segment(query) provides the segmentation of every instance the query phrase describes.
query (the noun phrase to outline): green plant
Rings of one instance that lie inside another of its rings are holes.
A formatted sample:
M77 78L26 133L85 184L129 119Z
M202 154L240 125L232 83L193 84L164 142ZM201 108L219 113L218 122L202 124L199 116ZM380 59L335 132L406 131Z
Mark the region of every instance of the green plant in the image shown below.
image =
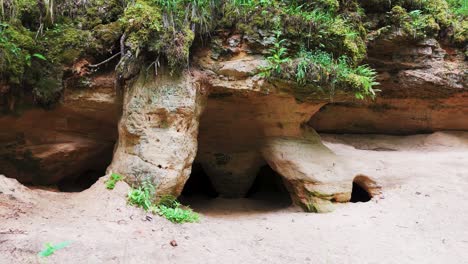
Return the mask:
M41 257L47 257L55 253L56 251L66 247L71 243L67 241L53 245L52 243L47 243L45 244L45 248L37 254Z
M189 223L198 222L200 218L198 214L192 211L192 209L188 208L182 208L178 203L176 207L169 207L162 205L158 206L154 209L156 213L157 213L162 216L163 216L170 221L176 223Z
M271 55L267 57L267 62L268 62L267 66L260 67L260 76L265 77L269 77L273 74L281 74L281 66L282 64L290 61L290 57L286 57L287 49L284 45L285 39L279 39L281 35L281 31L277 31L273 46L269 51Z
M148 181L144 181L140 187L130 189L127 196L128 200L128 202L132 205L143 208L146 212L147 211L152 207L153 203L153 199L155 195L155 189L154 185L150 182Z
M447 0L447 2L450 8L454 14L462 16L468 16L468 1L466 0Z
M170 208L174 208L180 205L176 198L172 195L164 195L160 197L157 203L157 206L165 206Z
M187 223L198 222L200 218L198 214L194 212L189 208L181 205L174 196L170 195L165 195L159 198L158 202L154 204L155 188L149 181L144 181L141 187L131 189L128 194L128 200L130 204L143 208L145 210L164 217L170 221L176 223Z
M106 184L106 188L111 190L115 188L115 184L123 179L123 176L119 174L115 173L112 173L109 178L105 183Z
M164 217L170 221L176 223L189 223L198 222L200 217L197 213L193 212L193 210L187 207L183 207L177 200L174 196L170 195L166 195L161 197L157 204L153 207L153 211L158 214Z
M373 88L379 84L376 80L376 72L367 65L353 66L347 56L343 55L337 59L333 59L333 54L318 50L312 52L302 48L296 55L295 59L285 58L278 56L270 56L268 60L269 64L265 67L261 68L260 76L268 78L276 78L292 80L296 82L299 87L312 87L322 91L327 90L331 97L334 94L336 89L349 90L354 93L356 98L363 99L366 97L374 97L377 90ZM303 89L297 89L303 91Z

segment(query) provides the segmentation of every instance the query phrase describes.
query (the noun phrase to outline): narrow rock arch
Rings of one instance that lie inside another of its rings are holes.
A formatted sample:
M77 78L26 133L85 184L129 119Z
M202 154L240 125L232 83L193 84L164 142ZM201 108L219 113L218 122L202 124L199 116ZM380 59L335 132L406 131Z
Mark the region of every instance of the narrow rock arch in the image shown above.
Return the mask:
M352 189L350 202L354 203L357 202L368 202L374 197L381 194L381 187L373 180L369 177L364 175L359 175L355 176L353 180L353 187Z

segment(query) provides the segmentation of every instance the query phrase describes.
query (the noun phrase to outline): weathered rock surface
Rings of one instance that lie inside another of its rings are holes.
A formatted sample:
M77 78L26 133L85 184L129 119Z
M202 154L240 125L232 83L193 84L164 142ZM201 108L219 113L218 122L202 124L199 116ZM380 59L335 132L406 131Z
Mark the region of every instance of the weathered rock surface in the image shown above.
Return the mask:
M259 71L259 67L268 65L262 56L246 56L233 60L226 61L221 64L219 70L217 70L217 74L231 77L237 79L244 79L247 77L255 75Z
M310 125L319 131L326 132L353 133L383 133L406 134L437 131L442 130L468 130L468 65L463 56L450 48L443 49L435 39L429 39L416 44L407 43L403 45L396 39L384 39L370 45L369 50L369 63L378 70L381 92L375 101L338 102L326 105L320 112L311 119Z
M113 159L107 171L118 173L126 176L126 180L131 183L140 183L144 181L151 181L155 186L158 194L168 194L179 195L191 171L191 166L196 154L198 129L198 120L203 104L203 96L196 87L191 76L186 74L180 77L170 77L169 74L161 73L154 79L141 75L137 81L129 85L125 92L122 117L119 123L119 137Z
M260 168L265 162L257 149L253 148L243 152L226 152L225 149L219 148L215 146L208 147L202 146L196 159L201 162L206 174L209 176L215 190L224 197L231 198L241 198L245 196L252 185Z
M284 93L257 78L242 73L246 69L234 65L246 63L253 70L264 63L262 58L244 55L231 61L213 61L206 55L198 60L208 76L209 82L206 88L209 94L206 106L200 121L199 146L197 158L210 178L216 190L224 197L243 197L251 186L259 170L266 162L262 156L261 149L265 137L281 136L298 137L302 135L301 126L325 103L321 102L311 103L298 103L291 94ZM231 69L228 71L218 71L224 75L213 74L219 69Z
M261 167L267 165L282 176L294 202L309 211L327 212L333 209L333 203L350 201L353 182L363 186L370 194L377 195L380 191L370 172L357 159L337 155L325 146L310 126L320 131L372 133L410 133L443 130L468 130L468 96L466 72L466 63L458 54L443 49L434 39L416 44L398 45L393 38L371 44L368 62L378 69L382 92L376 101L355 101L337 96L335 103L329 103L328 98L297 100L288 82L269 83L254 74L266 63L262 57L250 55L239 47L227 58L216 56L205 50L195 53L192 71L174 77L163 70L155 77L141 75L132 81L125 78L123 106L118 102L111 78L95 79L98 84L86 89L66 89L63 103L51 111L32 109L26 110L20 118L13 116L0 116L0 125L11 129L0 131L0 172L25 183L51 184L73 177L88 170L105 167L113 155L112 162L107 171L122 174L131 185L150 180L156 187L157 195L170 194L179 196L191 172L193 161L200 163L216 190L222 197L244 197L251 186ZM117 127L121 107L123 112Z
M20 115L9 114L0 116L0 146L0 173L16 179L23 183L46 184L54 184L65 178L72 179L89 170L104 170L111 159L114 142L117 138L116 127L120 109L113 83L113 75L102 75L93 79L89 87L85 89L81 89L70 87L66 90L61 103L56 107L50 110L36 108L24 109Z
M308 211L317 212L328 212L333 210L332 202L346 202L350 200L351 196L353 179L355 175L352 168L345 157L340 157L335 154L322 143L320 137L314 131L310 131L305 134L303 138L292 138L284 137L268 138L262 150L263 156L271 167L283 176L292 197L295 203L300 205Z

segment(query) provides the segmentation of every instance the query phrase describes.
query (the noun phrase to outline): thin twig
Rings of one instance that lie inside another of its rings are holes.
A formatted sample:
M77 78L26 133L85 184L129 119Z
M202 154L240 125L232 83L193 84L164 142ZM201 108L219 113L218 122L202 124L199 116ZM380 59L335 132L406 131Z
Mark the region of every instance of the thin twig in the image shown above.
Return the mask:
M99 67L101 65L106 63L113 59L119 55L121 54L119 53L117 53L115 54L109 58L97 64L91 64L87 66L90 67L94 67L92 68Z

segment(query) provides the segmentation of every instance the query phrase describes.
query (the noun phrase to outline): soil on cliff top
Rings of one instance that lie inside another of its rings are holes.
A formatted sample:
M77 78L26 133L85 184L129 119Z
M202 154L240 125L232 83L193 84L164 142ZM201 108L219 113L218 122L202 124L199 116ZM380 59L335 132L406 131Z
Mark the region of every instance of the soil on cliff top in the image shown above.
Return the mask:
M341 204L334 212L326 214L304 213L294 206L285 207L250 199L228 200L219 198L200 203L194 203L194 208L203 215L200 223L179 225L127 205L125 197L129 187L120 181L112 192L105 189L103 177L88 190L78 193L59 193L40 190L31 190L10 179L0 177L0 263L241 263L464 263L468 258L468 192L468 133L435 133L435 134L404 137L378 136L349 136L323 135L324 140L328 146L340 155L351 155L357 157L365 168L374 172L372 176L382 187L383 195L373 198L370 202ZM56 243L69 240L70 244L44 260L36 255L49 242ZM172 240L176 241L177 246L170 245Z

